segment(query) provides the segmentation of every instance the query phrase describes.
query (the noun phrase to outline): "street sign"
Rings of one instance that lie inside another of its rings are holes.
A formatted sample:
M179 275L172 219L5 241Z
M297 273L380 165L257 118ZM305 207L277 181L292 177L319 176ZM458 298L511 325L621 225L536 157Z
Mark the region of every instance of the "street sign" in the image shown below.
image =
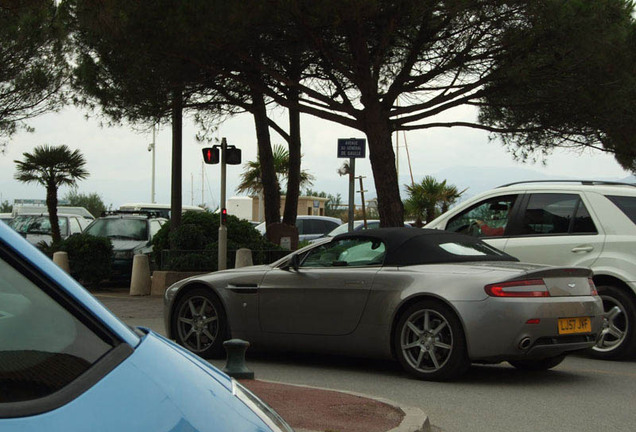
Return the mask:
M347 138L345 139L338 139L338 158L366 158L366 139Z

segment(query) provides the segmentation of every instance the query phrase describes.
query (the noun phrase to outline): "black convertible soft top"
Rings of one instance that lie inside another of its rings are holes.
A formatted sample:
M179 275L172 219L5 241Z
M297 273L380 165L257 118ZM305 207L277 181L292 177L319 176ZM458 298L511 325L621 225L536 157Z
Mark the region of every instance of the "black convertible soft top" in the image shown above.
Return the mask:
M401 266L423 264L464 262L485 261L517 261L519 260L489 245L477 238L462 234L432 229L405 228L399 227L397 228L387 228L371 229L338 235L334 237L334 241L352 238L362 238L379 240L384 243L386 250L384 265Z

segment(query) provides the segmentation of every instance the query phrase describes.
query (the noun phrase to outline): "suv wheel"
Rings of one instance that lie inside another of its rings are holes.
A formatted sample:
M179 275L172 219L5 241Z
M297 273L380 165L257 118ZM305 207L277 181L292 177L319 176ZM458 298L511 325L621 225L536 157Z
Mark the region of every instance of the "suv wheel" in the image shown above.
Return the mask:
M634 331L634 327L636 323L636 308L631 298L621 289L616 286L600 286L597 288L600 296L603 302L604 314L603 327L596 345L591 349L590 354L595 358L611 360L622 359L631 355L634 351L636 347L636 343Z

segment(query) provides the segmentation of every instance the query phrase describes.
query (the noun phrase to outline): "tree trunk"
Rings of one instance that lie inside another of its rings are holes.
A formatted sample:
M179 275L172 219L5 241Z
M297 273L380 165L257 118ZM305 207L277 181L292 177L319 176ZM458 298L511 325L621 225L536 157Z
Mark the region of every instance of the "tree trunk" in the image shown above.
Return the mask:
M266 226L271 224L280 222L280 195L279 186L274 165L266 108L263 94L252 88L251 94L253 105L253 114L257 138L258 155L261 172L261 178L263 190Z
M58 200L57 197L57 185L54 181L50 181L47 185L47 190L46 203L48 211L51 228L52 242L53 245L58 245L61 241L61 236L57 211Z
M300 189L301 157L300 112L294 108L289 108L290 137L289 142L289 161L286 197L283 220L284 224L295 226L298 208L298 201ZM294 103L298 101L298 91L291 88L289 97Z
M171 205L170 230L174 231L180 226L182 213L182 127L183 103L181 90L173 90L172 113L172 149L171 192ZM171 249L174 247L171 244Z
M365 125L365 130L368 140L369 156L373 172L375 186L377 194L379 219L381 227L402 227L404 222L404 210L400 195L391 136L392 132L389 125L388 116L384 116L378 108L377 113L367 118Z

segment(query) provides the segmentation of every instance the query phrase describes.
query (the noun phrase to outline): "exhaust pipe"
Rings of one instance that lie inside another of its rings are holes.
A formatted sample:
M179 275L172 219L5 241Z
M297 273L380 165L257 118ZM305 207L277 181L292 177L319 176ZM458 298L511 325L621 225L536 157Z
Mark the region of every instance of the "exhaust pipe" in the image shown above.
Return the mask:
M531 340L529 337L525 337L521 339L518 345L519 349L523 350L527 350L531 345Z

